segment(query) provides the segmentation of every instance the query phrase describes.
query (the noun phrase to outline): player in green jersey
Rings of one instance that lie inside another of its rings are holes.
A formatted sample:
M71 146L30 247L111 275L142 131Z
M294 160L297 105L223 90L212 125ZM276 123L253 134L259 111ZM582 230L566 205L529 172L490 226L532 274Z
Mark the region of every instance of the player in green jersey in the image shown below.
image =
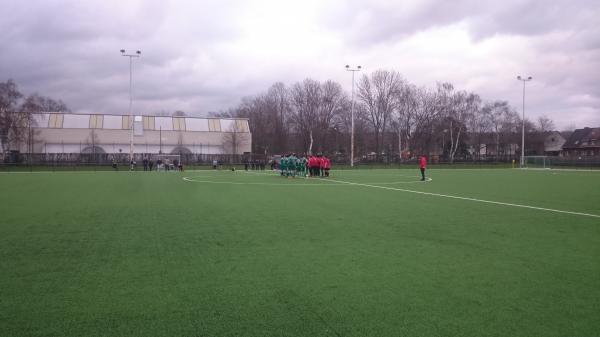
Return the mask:
M296 158L295 154L291 154L288 158L287 166L288 172L288 177L295 177L296 173L297 158Z
M303 156L299 158L298 157L297 166L297 170L299 175L303 177L307 176L306 175L306 167L307 159Z
M281 171L281 176L285 176L287 171L287 158L284 154L280 159L279 163L280 173Z

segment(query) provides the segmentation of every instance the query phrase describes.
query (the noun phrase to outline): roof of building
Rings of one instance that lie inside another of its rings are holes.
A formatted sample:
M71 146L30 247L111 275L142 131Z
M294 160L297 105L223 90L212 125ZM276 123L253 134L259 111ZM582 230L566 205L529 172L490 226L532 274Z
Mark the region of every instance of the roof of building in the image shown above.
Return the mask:
M231 117L209 116L202 116L204 117L185 115L176 115L154 114L135 114L134 112L134 116L151 117L171 117L182 118L205 119L214 119L237 120L249 120L249 118L243 117ZM72 112L56 111L47 111L43 112L36 112L33 114L54 114L77 115L87 115L85 116L93 115L116 116L129 116L128 113L121 114L113 113L92 113L94 112L88 113Z
M202 132L249 132L248 118L225 118L215 117L203 118L183 116L144 116L136 115L133 119L126 115L64 113L48 112L46 113L37 113L33 114L33 127L37 128L60 129L97 129L124 130L137 129L161 131L179 131Z
M581 148L600 147L600 127L591 128L587 127L580 129L576 129L571 135L563 146L563 148Z

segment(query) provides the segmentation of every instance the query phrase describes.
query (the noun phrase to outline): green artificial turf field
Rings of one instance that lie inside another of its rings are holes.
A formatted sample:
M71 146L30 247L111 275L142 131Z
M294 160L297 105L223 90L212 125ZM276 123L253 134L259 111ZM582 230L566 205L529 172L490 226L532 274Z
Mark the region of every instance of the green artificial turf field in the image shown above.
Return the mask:
M419 183L416 170L335 170L330 180L282 178L266 172L201 171L180 173L108 172L3 173L0 178L0 336L530 336L598 336L600 332L600 172L541 171L500 169L480 170L430 170L431 181Z

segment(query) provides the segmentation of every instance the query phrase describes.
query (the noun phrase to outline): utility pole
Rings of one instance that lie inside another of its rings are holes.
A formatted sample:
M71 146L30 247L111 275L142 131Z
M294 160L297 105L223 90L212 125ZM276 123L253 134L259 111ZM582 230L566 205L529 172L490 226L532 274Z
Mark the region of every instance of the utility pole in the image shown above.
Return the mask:
M522 115L523 113L522 122L522 139L521 154L520 167L523 168L524 166L524 161L525 153L524 155L525 142L524 144L525 138L525 86L526 82L531 81L532 77L530 76L526 78L522 77L519 75L518 77L517 75L517 80L524 82L523 83L522 105Z
M130 126L129 124L130 132L130 164L133 160L134 147L133 142L134 124L134 120L132 112L133 97L132 92L132 62L133 58L140 57L141 51L137 50L134 54L126 54L125 48L120 50L122 56L129 57L129 97L130 95L129 104L129 120Z
M352 73L352 80L351 113L351 147L350 166L354 168L354 93L355 79L354 81L355 76L354 76L356 71L357 72L361 70L361 66L360 65L355 68L351 68L348 64L345 67L347 71L351 71Z

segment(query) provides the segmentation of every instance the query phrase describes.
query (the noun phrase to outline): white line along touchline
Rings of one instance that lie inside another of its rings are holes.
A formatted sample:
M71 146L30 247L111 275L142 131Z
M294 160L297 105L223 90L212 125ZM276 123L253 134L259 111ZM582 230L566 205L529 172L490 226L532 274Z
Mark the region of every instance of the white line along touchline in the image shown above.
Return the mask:
M587 213L560 210L540 207L518 204L494 201L473 198L457 196L435 193L411 190L407 189L373 185L343 181L339 180L329 179L328 181L336 182L342 184L354 185L359 186L375 188L397 191L412 193L426 195L441 197L470 201L484 203L500 205L523 208L560 213L567 214L584 216L589 217L600 218L600 215Z

